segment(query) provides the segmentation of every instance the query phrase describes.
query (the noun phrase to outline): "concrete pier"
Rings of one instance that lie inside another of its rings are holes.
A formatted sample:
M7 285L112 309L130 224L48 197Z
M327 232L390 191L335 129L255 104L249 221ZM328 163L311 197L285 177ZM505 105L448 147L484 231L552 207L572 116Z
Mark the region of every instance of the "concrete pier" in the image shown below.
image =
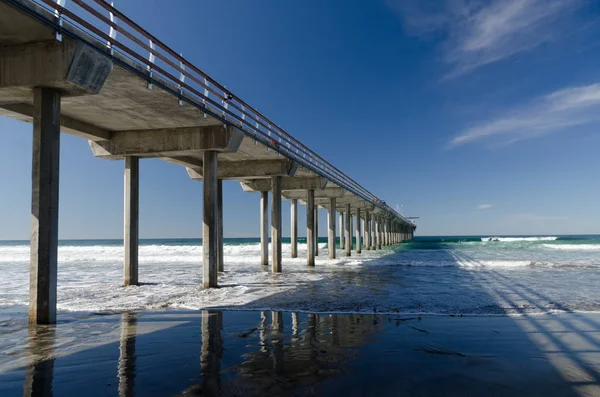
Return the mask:
M356 253L358 254L362 253L362 249L361 224L361 209L357 207L356 222Z
M298 241L297 243L298 235L298 224L297 220L298 220L297 216L298 200L293 198L291 201L291 206L290 210L291 214L291 232L290 236L291 248L291 258L298 258Z
M260 234L261 256L261 266L268 266L269 247L268 224L268 191L260 191Z
M306 231L307 251L307 265L311 266L315 266L315 219L314 190L312 189L307 190L306 211L307 218L306 219L307 233Z
M29 324L56 324L57 262L59 199L60 122L61 102L61 94L56 90L45 88L34 88L33 140L32 170L31 237L30 242L31 248L30 265Z
M218 151L203 151L204 180L203 185L203 278L202 283L205 288L217 287L218 281L217 273L218 271L217 257L218 247L218 230L217 197L218 193L217 180L218 170L217 165Z
M328 241L329 259L336 259L336 240L335 231L336 225L335 226L336 211L336 198L329 198L328 225Z
M335 211L339 211L340 245L349 257L353 248L353 209L356 215L356 250L381 248L384 243L412 240L416 224L394 210L383 201L206 74L105 2L93 1L94 7L81 7L81 2L43 1L43 7L33 0L0 1L0 115L33 124L30 286L29 322L39 324L55 323L56 316L60 131L88 140L92 154L99 159L124 161L124 285L139 284L139 158L153 158L184 167L191 179L203 181L202 236L202 286L209 288L218 286L218 272L224 270L223 245L223 180L237 181L246 192L260 192L261 265L269 265L268 192L272 191L271 217L272 272L282 272L281 237L281 202L283 198L292 200L292 257L297 257L297 206L309 189L313 192L308 229L312 230L307 261L313 264L318 251L318 206L328 207L328 242L332 259L336 256ZM99 32L115 31L106 18L109 12L119 20L119 35L153 43L150 49L127 40L111 42L108 52L106 39ZM67 21L61 39L57 41L57 17L68 15L77 15ZM362 210L365 216L364 227L360 224Z
M278 273L282 271L282 264L281 260L282 246L281 240L282 222L281 206L282 196L282 177L276 176L271 178L272 186L272 193L271 232L272 258L272 273Z
M125 160L124 185L125 200L124 205L124 251L125 255L124 262L124 286L138 285L138 250L139 228L139 158L130 156L126 156Z
M224 272L224 261L223 238L223 188L222 186L223 180L218 178L217 183L217 225L218 229L217 246L217 260L218 272Z
M351 217L352 219L351 210L351 206L350 204L346 204L345 209L345 248L346 256L351 256L351 242L352 238L351 223Z

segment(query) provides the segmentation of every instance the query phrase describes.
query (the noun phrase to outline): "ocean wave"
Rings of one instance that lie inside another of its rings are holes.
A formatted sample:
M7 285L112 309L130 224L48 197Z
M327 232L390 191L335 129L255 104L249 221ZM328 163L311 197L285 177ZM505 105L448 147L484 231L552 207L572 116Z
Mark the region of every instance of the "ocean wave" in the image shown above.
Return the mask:
M121 263L124 256L124 247L111 245L90 245L88 246L58 246L58 264L83 263ZM194 263L201 261L203 250L202 245L139 245L139 263ZM0 263L17 263L30 262L30 247L26 245L0 247ZM224 255L240 259L251 257L260 258L260 243L249 243L238 245L224 245ZM281 250L285 254L291 251L291 244L284 243ZM298 243L298 250L302 251L307 249L306 244ZM319 250L327 247L327 243L318 243Z
M544 237L482 237L481 240L483 242L489 242L493 241L504 242L519 242L526 241L530 242L537 241L554 241L559 238L555 236L546 236Z
M600 250L600 244L542 244L543 247L549 248L557 250L574 251L596 251Z

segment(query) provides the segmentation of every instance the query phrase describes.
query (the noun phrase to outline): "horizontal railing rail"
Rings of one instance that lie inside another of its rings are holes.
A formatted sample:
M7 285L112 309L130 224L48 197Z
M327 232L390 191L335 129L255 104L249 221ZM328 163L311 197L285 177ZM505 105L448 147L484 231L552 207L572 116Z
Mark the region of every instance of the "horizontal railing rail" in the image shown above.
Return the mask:
M146 79L150 89L155 85L173 94L180 104L187 103L192 105L227 124L237 127L250 137L266 146L268 150L272 150L300 164L305 168L347 190L407 223L413 224L351 178L296 139L253 107L191 63L104 0L65 0L36 0L4 0L18 7L27 7L28 11L55 28L58 36L67 35L84 42L128 69ZM49 15L42 15L39 9L27 6L27 4L45 9Z

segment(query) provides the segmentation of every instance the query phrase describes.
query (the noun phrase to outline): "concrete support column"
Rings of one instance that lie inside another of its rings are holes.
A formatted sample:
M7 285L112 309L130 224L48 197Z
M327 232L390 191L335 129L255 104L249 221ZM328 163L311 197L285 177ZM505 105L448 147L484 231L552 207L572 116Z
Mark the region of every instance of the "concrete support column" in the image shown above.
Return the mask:
M318 205L314 205L314 242L315 256L319 256L318 239L319 234L318 223Z
M306 238L307 242L307 265L311 266L315 266L315 220L314 218L315 214L314 195L314 190L310 189L307 190L306 211L307 218L306 222L307 228Z
M214 151L204 151L203 156L203 243L203 287L208 288L217 287L218 281L218 266L217 262L218 242L218 215L217 211L218 191L218 181L217 177L218 173L217 164L218 152Z
M125 199L124 206L124 251L125 255L124 262L124 286L138 285L138 256L139 222L139 157L125 156L124 187Z
M282 271L281 253L282 251L281 235L282 227L282 218L281 209L282 201L281 176L272 177L272 202L271 225L272 263L272 273L278 273Z
M31 234L29 309L29 324L56 324L57 259L58 231L60 132L60 111L61 97L58 91L47 88L34 88L32 173Z
M298 232L297 213L298 199L292 199L291 204L291 258L297 258L298 256L297 248L298 248L297 240Z
M350 204L346 204L345 209L346 216L345 221L345 248L346 256L351 256L351 242L352 238L351 231L351 217L352 219L351 210L351 206Z
M354 248L354 239L353 234L354 226L353 228L354 222L354 216L353 216L350 211L349 221L350 219L350 237L347 243L348 244L350 245L350 250L353 250Z
M371 246L370 241L371 240L370 235L370 214L369 210L365 210L364 231L365 249L367 250L371 250Z
M372 250L376 250L377 249L376 240L376 216L374 213L371 220L371 248Z
M345 249L344 232L344 215L343 211L340 211L339 214L339 233L340 245L340 249Z
M330 198L329 201L328 224L328 239L329 259L336 259L336 244L335 227L336 227L335 223L336 213L336 198Z
M389 218L387 221L386 219L386 235L387 245L390 246L392 245L391 238L391 233L390 228L391 226Z
M260 191L260 231L261 253L261 266L268 266L268 256L269 254L268 249L269 245L268 228L268 191Z
M223 240L223 188L222 186L223 180L218 178L217 183L217 224L218 228L217 249L217 264L219 273L224 271L224 263Z
M377 247L378 249L382 249L382 220L381 216L379 217L378 217L376 225L377 229Z
M356 223L356 251L359 255L362 251L361 230L361 212L360 208L357 208Z

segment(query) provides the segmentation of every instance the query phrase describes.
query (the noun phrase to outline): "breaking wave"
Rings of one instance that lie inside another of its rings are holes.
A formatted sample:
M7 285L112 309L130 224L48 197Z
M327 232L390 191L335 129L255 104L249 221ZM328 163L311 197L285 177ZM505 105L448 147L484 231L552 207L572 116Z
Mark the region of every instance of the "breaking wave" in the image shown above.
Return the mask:
M517 242L526 241L530 242L539 241L554 241L559 238L555 236L545 236L543 237L482 237L481 240L483 242L490 242L494 241L503 242Z

